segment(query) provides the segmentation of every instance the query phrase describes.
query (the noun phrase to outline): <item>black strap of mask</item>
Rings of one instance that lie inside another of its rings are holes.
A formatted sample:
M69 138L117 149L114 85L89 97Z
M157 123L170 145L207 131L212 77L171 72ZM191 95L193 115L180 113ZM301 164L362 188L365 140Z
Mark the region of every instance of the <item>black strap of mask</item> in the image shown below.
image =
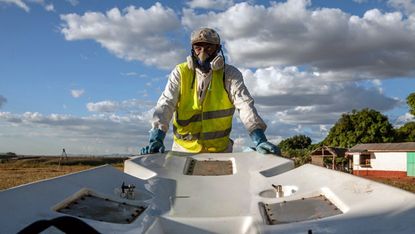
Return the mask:
M225 57L223 52L222 47L220 47L220 51L223 58L224 63L223 68L223 84L224 88L228 95L229 96L228 90L226 89L225 74L225 70L226 62Z
M191 52L193 63L193 76L192 80L191 89L193 89L194 83L195 82L196 68L197 61L195 61L196 55L194 49L192 49Z

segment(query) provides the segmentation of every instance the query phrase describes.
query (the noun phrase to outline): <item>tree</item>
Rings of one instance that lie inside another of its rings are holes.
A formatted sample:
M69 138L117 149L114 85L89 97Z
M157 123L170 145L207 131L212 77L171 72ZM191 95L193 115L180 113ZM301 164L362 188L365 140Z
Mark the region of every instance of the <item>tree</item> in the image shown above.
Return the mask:
M398 142L411 142L415 141L415 122L409 122L397 129L396 130L395 137L395 141ZM407 96L407 98L406 98L410 113L415 116L415 92Z
M399 142L415 142L415 122L409 122L407 123L398 129L396 131L396 141Z
M294 149L305 149L311 145L311 141L312 142L310 137L303 135L295 135L295 136L288 138L280 142L278 146L283 150Z
M413 93L412 93L409 95L408 96L406 100L407 100L407 103L409 108L409 112L413 115L415 116L415 92Z
M312 142L310 137L303 135L296 135L294 136L286 139L280 142L278 145L280 147L283 156L294 159L294 162L296 166L300 166L311 161L311 158L309 154L310 150L309 152L308 146L309 148Z
M387 117L383 115L379 112L372 109L366 108L359 111L354 110L350 113L343 114L341 117L331 129L327 137L323 141L323 145L348 148L360 143L378 143L393 142L394 138L394 130Z

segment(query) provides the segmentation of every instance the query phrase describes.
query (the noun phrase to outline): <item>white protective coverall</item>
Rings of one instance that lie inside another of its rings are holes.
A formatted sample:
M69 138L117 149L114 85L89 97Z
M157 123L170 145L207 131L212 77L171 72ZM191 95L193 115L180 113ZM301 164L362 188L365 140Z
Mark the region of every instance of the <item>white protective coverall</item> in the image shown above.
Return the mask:
M230 100L235 106L236 110L238 110L240 118L249 133L256 129L261 129L265 131L267 126L258 114L256 109L254 106L254 101L244 83L242 74L238 69L231 65L226 64L225 69L225 87L228 92ZM171 73L167 84L164 91L160 97L155 108L152 121L152 127L167 132L169 128L169 124L175 111L180 92L180 73L176 67ZM196 67L197 90L200 102L202 102L206 94L210 82L212 78L212 69L208 73L204 73ZM174 142L173 145L172 150L186 152L186 150ZM231 142L226 152L232 152L232 140Z

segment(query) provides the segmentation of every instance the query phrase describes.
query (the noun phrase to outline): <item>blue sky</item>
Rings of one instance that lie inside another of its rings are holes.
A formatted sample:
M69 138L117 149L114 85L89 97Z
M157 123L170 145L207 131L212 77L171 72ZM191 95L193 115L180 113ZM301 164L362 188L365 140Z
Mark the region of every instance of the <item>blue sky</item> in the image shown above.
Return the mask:
M247 86L255 100L259 112L268 125L267 136L274 143L297 134L307 134L316 143L322 140L342 113L367 107L376 109L387 115L396 127L415 118L409 113L404 100L415 88L415 2L410 0L353 0L335 1L325 0L251 1L211 0L176 1L96 1L0 0L0 152L14 152L22 154L60 154L62 148L73 154L137 153L138 148L146 145L153 108L165 85L169 74L176 64L184 60L189 50L189 35L192 30L204 26L215 28L220 33L227 60L242 71ZM232 134L236 151L251 144L246 131L236 116ZM171 130L165 144L171 146Z

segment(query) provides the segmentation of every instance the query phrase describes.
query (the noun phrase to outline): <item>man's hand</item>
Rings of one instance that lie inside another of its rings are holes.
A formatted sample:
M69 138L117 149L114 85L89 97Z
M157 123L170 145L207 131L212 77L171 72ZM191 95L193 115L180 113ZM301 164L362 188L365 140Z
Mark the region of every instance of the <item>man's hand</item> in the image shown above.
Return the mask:
M269 142L268 142L263 130L261 129L256 129L249 134L255 146L256 151L263 154L267 154L269 153L277 155L281 155L280 149L275 145Z
M256 147L256 151L260 153L265 154L271 153L272 154L281 155L280 149L275 145L267 141L262 143L261 143Z
M151 131L150 129L149 145L145 147L142 148L140 154L142 155L146 154L159 153L164 153L165 151L165 147L163 143L166 133L159 129L152 129Z

